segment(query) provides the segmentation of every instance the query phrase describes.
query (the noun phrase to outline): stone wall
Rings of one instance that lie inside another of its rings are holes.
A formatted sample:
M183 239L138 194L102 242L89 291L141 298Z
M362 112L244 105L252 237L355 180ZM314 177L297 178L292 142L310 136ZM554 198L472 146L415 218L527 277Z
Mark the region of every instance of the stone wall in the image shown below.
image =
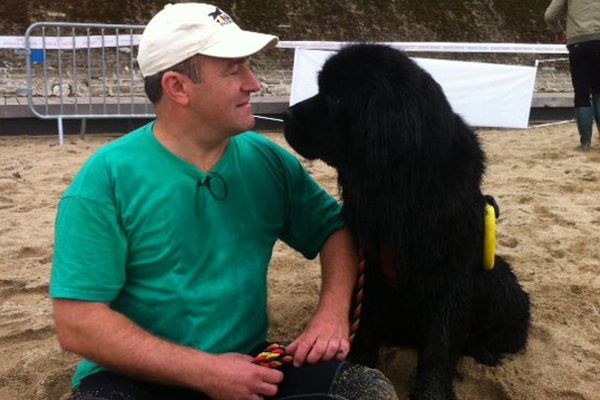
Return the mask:
M216 0L212 2L230 13L243 27L271 32L287 40L324 40L457 41L527 42L543 42L549 39L542 19L543 11L549 0L389 0L385 1L375 0ZM143 24L168 1L162 0L3 0L0 4L0 35L22 35L28 25L37 21L66 21Z
M543 11L549 0L443 0L332 0L327 1L305 0L218 0L213 2L231 14L242 27L277 34L282 40L385 41L436 41L548 43L550 37L543 24ZM22 35L31 23L41 21L58 21L143 24L168 1L161 0L105 0L100 2L88 0L4 0L0 5L0 35ZM264 84L262 95L289 95L293 54L292 50L274 49L252 59L258 77ZM14 50L0 50L0 96L15 96L18 88L26 87L25 57ZM130 82L114 72L109 72L107 81L81 78L64 89L84 95L104 92L130 94ZM566 62L545 65L536 84L536 90L549 91L570 91ZM533 64L533 57L497 55L483 57L479 55L474 59L484 61ZM44 89L38 79L34 86L37 93L57 91L57 79L50 79L48 87ZM451 54L427 54L426 56L467 59L474 56ZM135 75L134 93L142 96L140 77ZM122 71L128 77L129 71ZM109 89L104 88L108 82Z

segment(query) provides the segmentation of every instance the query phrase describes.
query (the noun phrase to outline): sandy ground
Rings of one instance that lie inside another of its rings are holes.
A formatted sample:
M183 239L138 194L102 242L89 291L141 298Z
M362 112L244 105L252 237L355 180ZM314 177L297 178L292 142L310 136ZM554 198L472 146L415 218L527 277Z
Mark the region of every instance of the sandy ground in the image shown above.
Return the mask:
M498 225L498 252L509 259L533 302L533 323L527 352L507 358L501 367L491 368L476 364L471 358L461 360L455 387L460 399L600 399L600 141L595 140L591 152L583 153L575 150L578 139L573 123L532 130L484 130L479 133L489 158L484 192L494 195L503 210ZM113 138L96 135L85 139L69 138L63 148L57 146L57 137L0 137L0 399L65 399L69 390L69 379L78 358L60 351L55 338L51 305L47 295L53 247L53 222L58 198L85 159L96 149ZM314 308L319 286L319 269L315 262L305 261L284 245L278 244L274 253L270 278L273 326L271 336L285 343L298 333ZM400 397L405 399L414 378L415 355L412 350L384 349L381 368L393 381ZM305 164L318 180L333 194L337 194L335 174L320 162ZM280 134L270 134L276 141L283 142Z

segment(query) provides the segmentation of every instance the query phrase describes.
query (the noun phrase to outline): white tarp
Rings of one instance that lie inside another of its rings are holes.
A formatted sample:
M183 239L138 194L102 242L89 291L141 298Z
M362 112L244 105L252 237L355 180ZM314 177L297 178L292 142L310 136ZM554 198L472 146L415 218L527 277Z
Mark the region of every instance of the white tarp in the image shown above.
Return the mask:
M528 126L528 122L534 87L536 71L536 67L484 63L414 58L416 62L431 74L434 79L440 84L455 112L463 117L469 125L481 127L525 128ZM336 52L297 48L295 54L290 103L292 105L318 93L317 76L325 60Z

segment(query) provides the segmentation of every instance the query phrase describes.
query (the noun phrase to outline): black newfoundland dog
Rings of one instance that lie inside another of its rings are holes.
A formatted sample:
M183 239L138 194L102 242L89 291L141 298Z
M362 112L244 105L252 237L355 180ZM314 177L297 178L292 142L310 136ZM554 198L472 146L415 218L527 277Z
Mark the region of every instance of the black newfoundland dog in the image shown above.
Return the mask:
M442 90L432 77L403 53L386 46L371 44L359 44L344 48L326 62L319 75L319 94L291 107L284 115L286 140L300 154L309 159L320 159L337 169L345 216L366 261L366 273L362 321L351 350L351 360L372 366L376 365L380 344L416 347L419 357L413 399L455 399L452 382L457 362L462 355L468 355L487 365L496 365L504 353L515 353L525 348L530 320L530 303L507 262L496 256L494 269L484 269L484 217L487 201L480 188L485 168L485 157L475 134L451 108Z

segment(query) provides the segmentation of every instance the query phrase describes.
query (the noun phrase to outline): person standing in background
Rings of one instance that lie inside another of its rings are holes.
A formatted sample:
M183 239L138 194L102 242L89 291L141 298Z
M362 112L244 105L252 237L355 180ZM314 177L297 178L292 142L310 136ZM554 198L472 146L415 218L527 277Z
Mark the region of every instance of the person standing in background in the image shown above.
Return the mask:
M566 43L569 54L570 69L574 93L575 116L580 137L580 148L585 151L590 150L594 117L598 128L600 131L600 0L552 0L545 12L544 18L549 28L555 35L555 42L560 43ZM566 14L566 32L561 23L561 18Z

